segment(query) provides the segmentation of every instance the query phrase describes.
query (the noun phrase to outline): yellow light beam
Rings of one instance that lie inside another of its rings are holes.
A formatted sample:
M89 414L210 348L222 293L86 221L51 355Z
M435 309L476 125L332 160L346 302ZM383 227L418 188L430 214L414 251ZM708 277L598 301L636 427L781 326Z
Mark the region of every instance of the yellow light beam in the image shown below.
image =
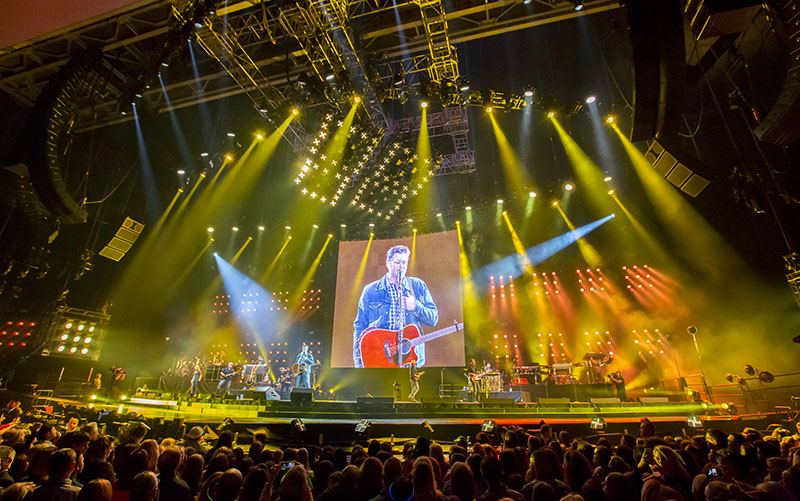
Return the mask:
M596 267L600 265L602 260L597 250L582 237L577 240L578 247L587 264L592 267ZM556 208L571 231L576 229L574 225L570 220L562 209L560 205L557 205Z
M173 198L165 210L152 230L152 234L158 234L160 229L164 225L178 199L183 192L182 188L178 188Z
M432 157L427 118L427 107L422 108L421 121L421 125L417 142L416 151L417 158L414 163L412 170L412 186L417 192L414 201L414 210L417 212L426 212L428 208L430 189L428 182L424 179L434 174L431 170L433 161Z
M245 242L229 262L232 265L236 263L236 262L253 239L252 236L248 236L247 240Z
M321 249L296 287L295 292L290 297L290 305L295 304L302 294L302 290L307 289L307 287L311 282L318 268L326 249L333 237L332 233L328 235Z
M492 331L492 317L486 313L475 283L472 277L472 272L464 245L460 222L456 221L456 226L459 244L459 258L461 279L463 286L464 307L465 323L468 328L467 333L471 333L478 336L483 333ZM475 340L476 344L480 340Z
M180 275L170 284L176 291L182 283L187 279L192 272L194 268L214 241L214 238L209 238L205 245L202 249L192 260L188 266L184 268Z
M287 236L279 251L270 263L267 268L262 275L260 281L262 283L269 277L277 264L281 256L292 238L291 235L287 235Z
M604 174L591 158L586 154L563 128L554 116L551 120L564 147L566 153L572 165L576 178L575 180L579 190L586 193L586 198L597 213L608 214L611 206L607 194L608 189L604 180Z
M638 220L625 205L621 202L616 193L611 193L610 196L616 203L633 227L636 232L644 243L648 250L659 261L671 266L674 264L672 259L669 255L653 236Z
M179 218L173 216L162 232L161 241L170 245L153 245L136 255L128 265L109 296L115 305L114 323L119 326L135 325L139 328L157 327L162 320L164 308L173 299L175 270L183 269L199 247L207 243L207 233L200 229L217 219L226 220L238 213L243 202L257 185L256 181L267 164L267 160L277 146L290 122L291 116L265 141L254 142L224 177L218 177L218 184L205 190L201 197L186 207L186 212ZM146 275L149 280L141 280Z
M707 271L717 279L723 279L732 277L735 269L738 273L747 273L749 278L755 278L748 267L738 255L711 226L683 197L671 184L654 169L652 165L634 145L624 136L615 123L610 125L622 143L658 216L662 219L663 225L672 237L671 245L688 261Z
M371 233L361 261L352 287L350 293L349 299L347 305L355 305L358 298L361 292L361 286L372 242L374 237L374 233Z
M521 187L530 185L532 181L529 174L525 168L497 122L493 113L488 113L497 142L500 153L503 169L508 187L516 189Z

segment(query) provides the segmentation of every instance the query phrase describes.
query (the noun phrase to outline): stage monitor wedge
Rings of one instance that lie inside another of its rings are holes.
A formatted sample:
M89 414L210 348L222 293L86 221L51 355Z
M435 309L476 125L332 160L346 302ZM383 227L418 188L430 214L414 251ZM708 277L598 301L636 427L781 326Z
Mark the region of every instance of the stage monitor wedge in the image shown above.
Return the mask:
M309 388L293 388L290 397L290 401L295 405L299 405L303 406L311 403L314 401L313 394L313 389Z

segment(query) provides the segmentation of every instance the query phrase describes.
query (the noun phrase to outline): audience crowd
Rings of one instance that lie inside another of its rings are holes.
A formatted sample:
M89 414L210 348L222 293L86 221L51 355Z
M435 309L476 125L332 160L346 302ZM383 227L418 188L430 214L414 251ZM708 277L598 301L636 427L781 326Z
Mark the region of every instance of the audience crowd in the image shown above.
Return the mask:
M751 500L800 500L800 436L780 427L767 434L751 428L729 435L715 429L690 437L658 436L653 422L643 418L638 435L597 435L586 438L573 438L564 430L556 434L546 422L534 430L512 426L497 434L479 433L472 441L462 436L446 446L423 437L399 444L374 440L347 448L328 446L268 447L267 431L256 431L245 447L237 445L237 436L229 430L217 434L196 425L180 438L146 438L155 433L142 423L130 423L117 438L101 433L96 422L82 422L74 416L61 429L48 422L19 423L19 412L11 412L12 419L0 427L0 501L79 500L84 501L310 501L418 501L577 500L595 501L658 500L696 501Z

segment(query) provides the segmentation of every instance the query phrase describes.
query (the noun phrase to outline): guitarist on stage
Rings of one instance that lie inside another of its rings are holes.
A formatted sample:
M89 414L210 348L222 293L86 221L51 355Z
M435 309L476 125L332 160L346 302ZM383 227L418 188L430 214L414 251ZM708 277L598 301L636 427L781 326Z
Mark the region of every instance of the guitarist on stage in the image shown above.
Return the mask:
M375 327L398 331L409 325L415 325L422 334L422 324L433 327L438 321L438 310L425 283L420 279L406 276L410 254L409 248L403 245L391 247L387 252L387 273L380 279L367 285L363 290L358 305L358 312L354 324L354 338L353 361L356 368L364 368L359 340L366 328ZM425 346L422 342L414 347L412 357L416 359L416 367L422 367L425 363ZM410 363L404 363L402 367L409 367Z
M219 382L215 393L218 395L230 395L230 389L233 377L236 373L233 362L229 362L228 365L221 370L219 376Z
M301 388L311 388L311 369L315 362L313 355L309 351L309 347L305 342L302 345L301 351L298 355L295 363L298 365L299 369L297 374L296 387Z
M415 397L419 390L419 380L422 375L424 375L425 371L417 371L416 361L411 359L409 373L409 378L411 387L411 391L408 399L412 402L417 402Z

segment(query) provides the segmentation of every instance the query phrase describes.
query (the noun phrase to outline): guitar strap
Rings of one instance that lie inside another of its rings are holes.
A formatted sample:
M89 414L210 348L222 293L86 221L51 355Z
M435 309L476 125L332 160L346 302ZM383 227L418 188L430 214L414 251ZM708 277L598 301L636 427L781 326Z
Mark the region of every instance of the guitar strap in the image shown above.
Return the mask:
M398 281L398 286L399 298L398 296L399 305L400 321L398 333L397 353L398 359L398 367L402 367L403 363L402 343L403 339L403 332L405 325L405 318L406 312L403 304L403 300L405 293L405 275L401 271Z

